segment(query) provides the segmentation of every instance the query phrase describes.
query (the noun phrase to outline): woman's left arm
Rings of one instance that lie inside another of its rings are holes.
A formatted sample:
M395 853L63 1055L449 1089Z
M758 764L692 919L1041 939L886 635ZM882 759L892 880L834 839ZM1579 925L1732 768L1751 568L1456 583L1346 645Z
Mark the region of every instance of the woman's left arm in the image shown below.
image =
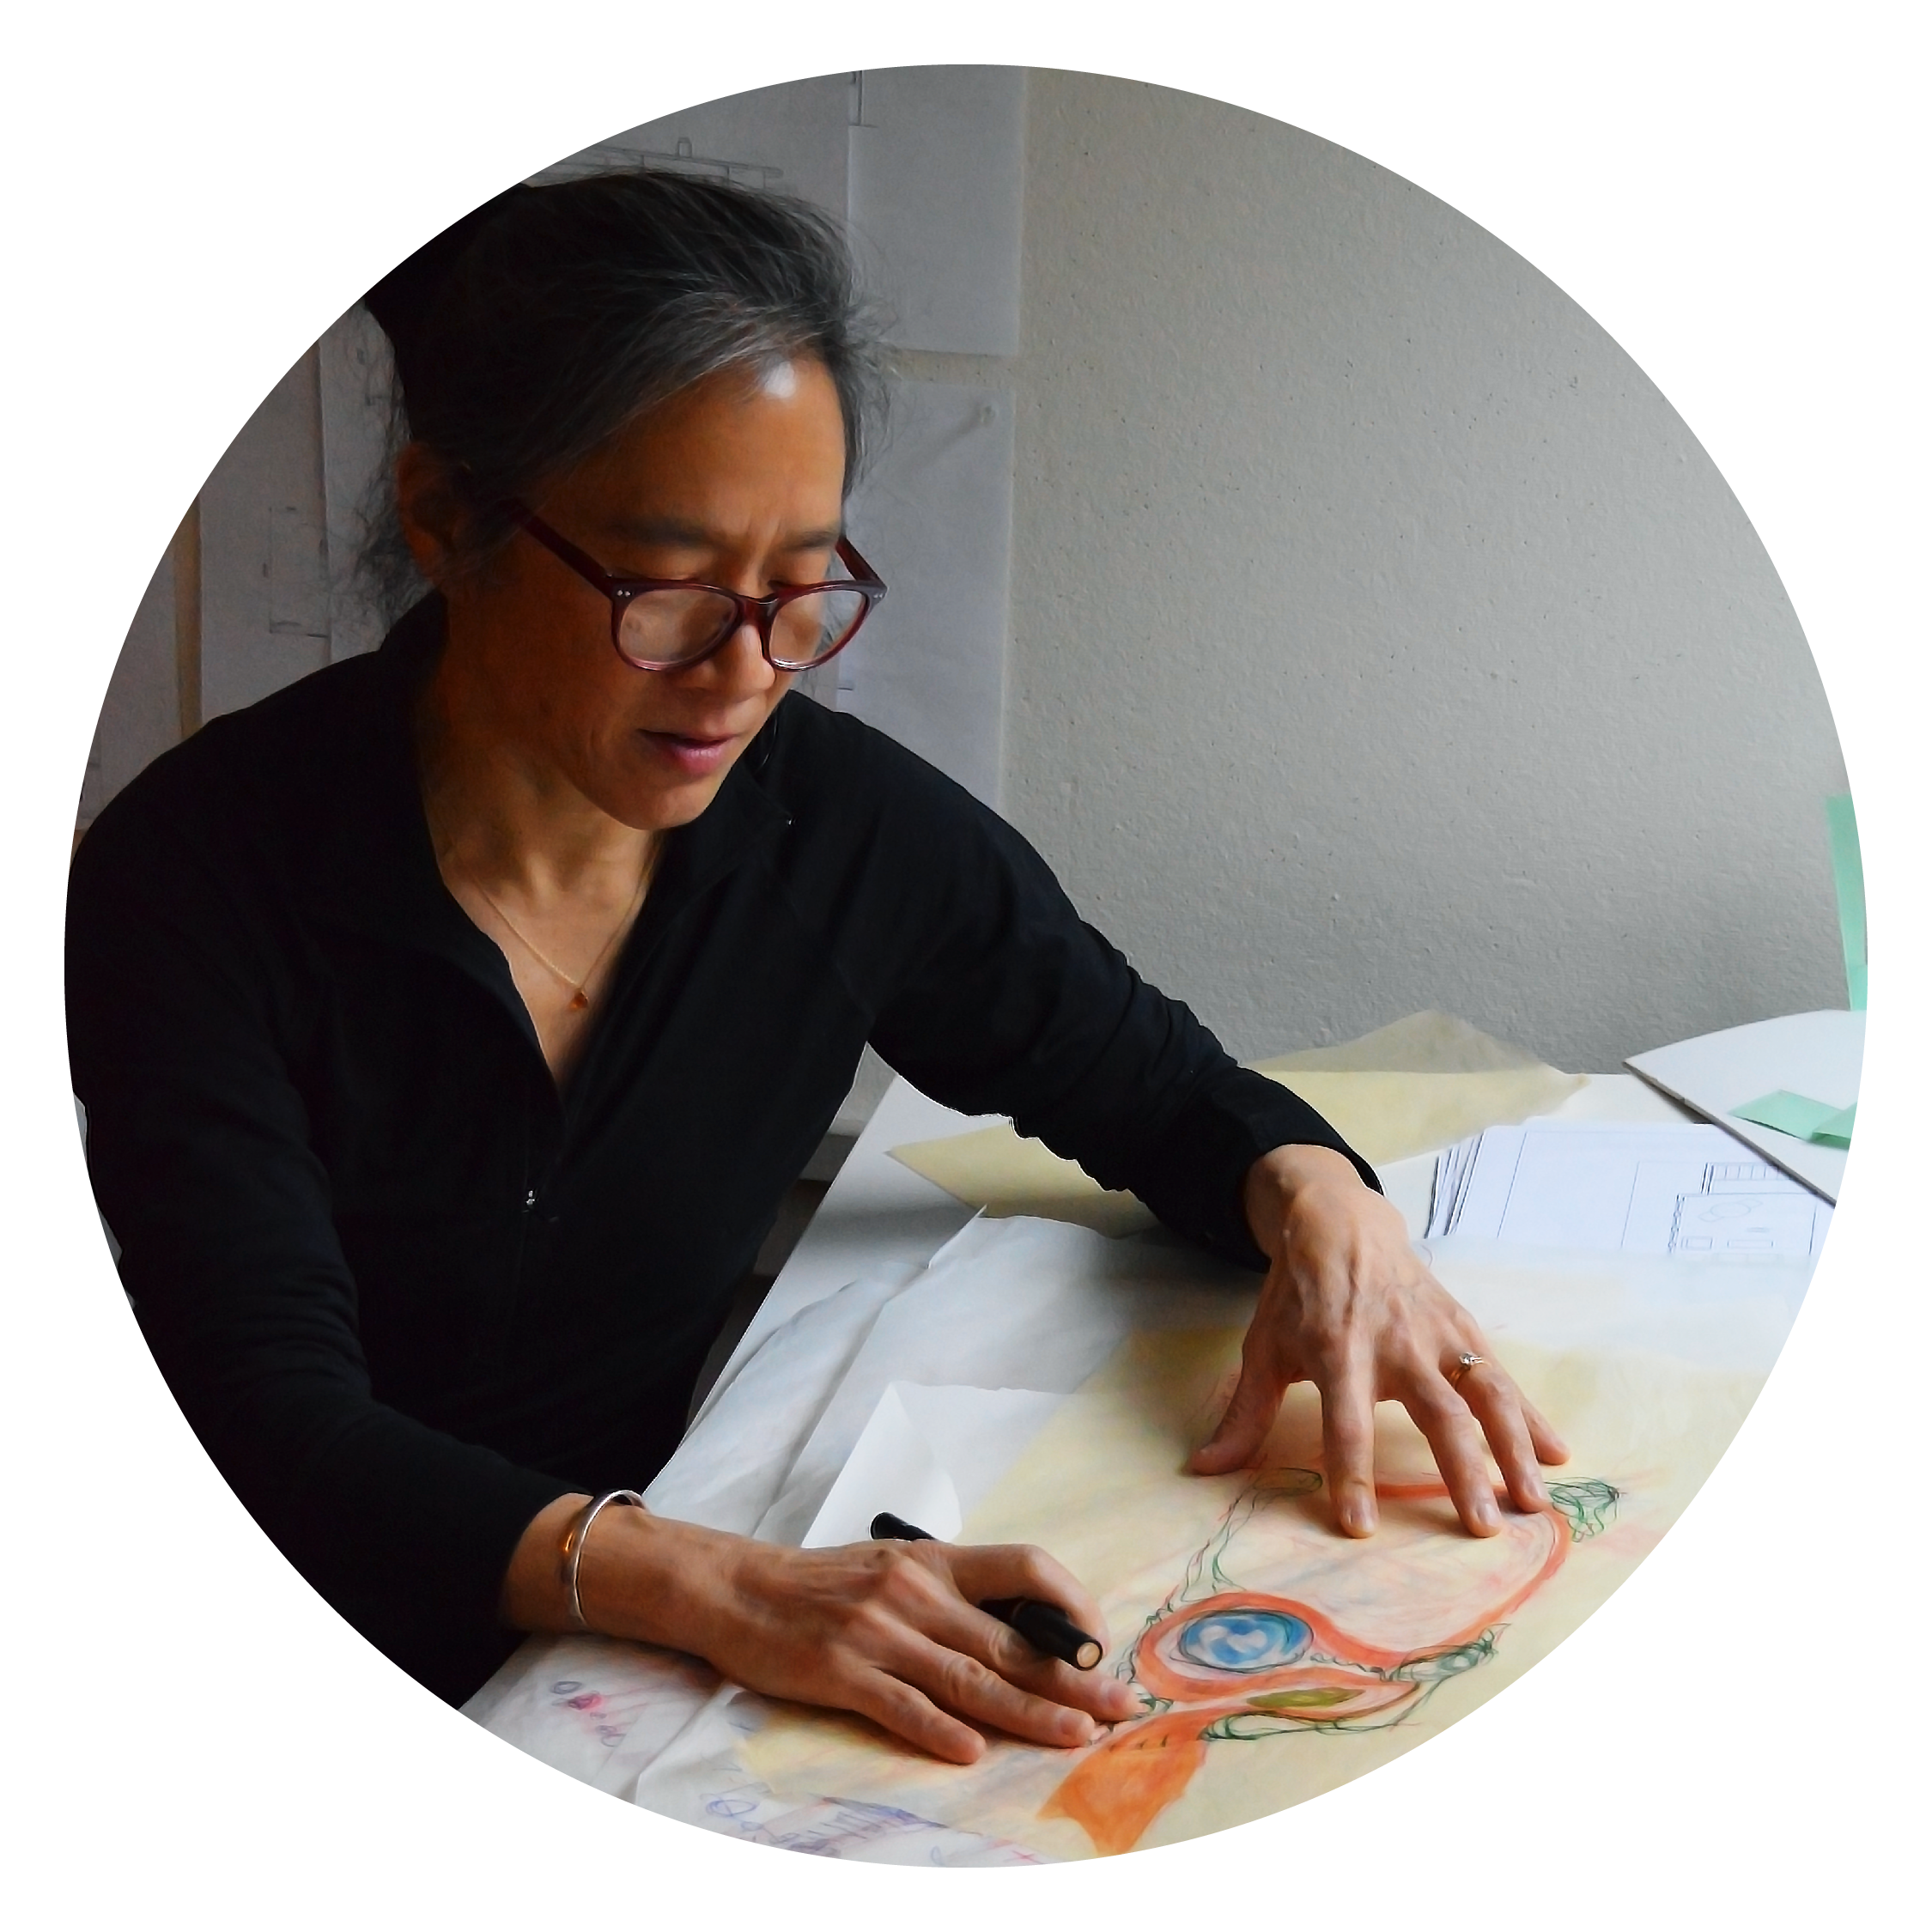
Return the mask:
M1242 1200L1250 1232L1269 1264L1256 1312L1245 1338L1239 1382L1217 1430L1192 1461L1195 1473L1215 1475L1244 1466L1261 1449L1288 1386L1305 1379L1315 1384L1322 1406L1325 1467L1337 1525L1351 1535L1369 1536L1376 1527L1373 1411L1379 1400L1400 1400L1427 1439L1464 1525L1474 1535L1492 1535L1502 1527L1493 1481L1484 1456L1485 1442L1515 1507L1527 1511L1547 1506L1539 1463L1565 1460L1563 1443L1493 1359L1474 1321L1439 1285L1413 1249L1400 1211L1364 1183L1352 1162L1326 1146L1290 1145L1262 1155L1248 1171ZM1451 1381L1464 1353L1485 1358Z
M1233 1262L1267 1270L1236 1395L1220 1429L1195 1461L1202 1473L1237 1467L1260 1449L1287 1386L1310 1379L1322 1396L1330 1484L1342 1526L1364 1535L1375 1528L1372 1406L1385 1396L1403 1401L1426 1433L1466 1524L1483 1534L1499 1523L1481 1446L1486 1436L1518 1506L1539 1506L1538 1456L1560 1457L1558 1439L1493 1364L1449 1382L1461 1353L1485 1353L1479 1329L1415 1257L1399 1213L1376 1193L1373 1170L1311 1106L1275 1080L1237 1066L1188 1008L1141 980L1115 946L1083 921L1041 858L1017 832L937 773L853 720L818 726L850 740L839 769L850 799L854 773L870 773L875 807L861 846L874 893L843 891L837 903L871 907L844 963L878 1001L871 1039L887 1061L932 1097L967 1114L1001 1113L1109 1188L1132 1190L1169 1224Z

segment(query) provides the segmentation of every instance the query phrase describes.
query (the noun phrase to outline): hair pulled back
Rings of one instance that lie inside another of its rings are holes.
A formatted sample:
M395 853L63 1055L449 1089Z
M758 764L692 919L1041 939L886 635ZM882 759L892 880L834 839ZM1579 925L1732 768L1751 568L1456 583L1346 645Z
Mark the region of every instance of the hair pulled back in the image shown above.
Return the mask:
M393 348L398 393L390 441L420 440L443 459L471 515L471 548L484 551L508 533L502 500L535 493L644 411L727 368L755 371L802 355L821 362L835 386L845 427L848 490L859 476L884 398L878 337L843 237L830 219L798 199L666 170L639 168L511 190L466 216L402 263L364 298ZM411 574L391 500L377 515L368 563L392 609Z

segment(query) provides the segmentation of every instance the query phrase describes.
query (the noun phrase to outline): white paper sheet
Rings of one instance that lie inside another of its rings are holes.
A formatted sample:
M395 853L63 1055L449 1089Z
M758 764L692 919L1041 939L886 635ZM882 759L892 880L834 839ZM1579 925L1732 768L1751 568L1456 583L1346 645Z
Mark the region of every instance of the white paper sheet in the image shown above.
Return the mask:
M1546 1121L1485 1130L1442 1156L1428 1230L1430 1239L1466 1237L1513 1245L1657 1256L1801 1259L1814 1258L1831 1223L1831 1209L1820 1199L1719 1127L1686 1123L1637 1127Z
M1025 73L1021 68L956 66L868 70L859 77L858 124L849 132L849 210L862 252L876 249L884 294L896 314L890 338L901 348L952 353L1012 355L1018 352Z
M902 1383L889 1384L810 1528L800 1540L804 1548L822 1548L867 1540L873 1516L886 1510L943 1541L954 1540L965 1517L955 1483L925 1437L913 1422L900 1395Z
M835 72L695 105L653 122L619 132L535 177L539 180L555 179L642 160L802 197L842 221L848 216L848 138L854 88L850 73Z
M1008 604L1013 448L1012 399L1005 390L950 383L902 382L892 390L888 441L852 498L848 521L854 543L889 584L889 595L852 645L835 662L838 705L894 737L991 805L998 803Z
M750 1534L773 1504L800 1449L821 1419L827 1400L860 1351L882 1309L919 1271L910 1267L898 1273L874 1274L808 1306L778 1329L743 1367L726 1395L702 1415L644 1492L648 1505L662 1516L743 1534Z
M1775 1129L1738 1119L1729 1111L1776 1091L1789 1091L1840 1109L1853 1105L1858 1096L1865 1030L1865 1013L1826 1010L1747 1024L1632 1056L1625 1064L1662 1091L1725 1128L1832 1203L1837 1201L1847 1159L1846 1151L1815 1145Z
M764 1540L796 1544L812 1525L889 1382L1000 1388L1024 1384L1043 1393L1066 1394L1078 1388L1133 1327L1239 1323L1251 1305L1258 1278L1215 1262L1170 1236L1114 1240L1060 1223L1018 1219L974 1222L941 1251L926 1273L883 1308L755 1532ZM734 1387L729 1406L738 1413L746 1398ZM721 1401L712 1419L726 1414Z
M1008 1388L936 1387L896 1382L888 1385L802 1544L806 1548L825 1547L867 1540L874 1516L885 1510L944 1540L954 1539L966 1518L1065 1399L1061 1394Z

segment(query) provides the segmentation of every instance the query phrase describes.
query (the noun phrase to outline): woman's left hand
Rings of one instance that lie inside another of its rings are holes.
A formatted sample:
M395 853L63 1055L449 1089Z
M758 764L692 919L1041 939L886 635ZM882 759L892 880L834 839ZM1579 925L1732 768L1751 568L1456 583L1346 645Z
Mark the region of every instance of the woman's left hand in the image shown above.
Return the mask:
M1548 1506L1538 1463L1565 1461L1568 1450L1493 1359L1474 1321L1440 1285L1413 1250L1400 1211L1364 1184L1349 1159L1328 1148L1299 1145L1278 1148L1255 1163L1246 1178L1243 1205L1254 1238L1270 1262L1256 1312L1245 1337L1239 1382L1218 1428L1189 1463L1195 1473L1220 1474L1246 1465L1261 1451L1289 1385L1312 1380L1321 1398L1326 1473L1338 1528L1361 1537L1376 1528L1373 1408L1378 1400L1400 1400L1428 1441L1463 1524L1473 1535L1493 1535L1502 1526L1485 1443L1500 1470L1510 1501L1525 1511ZM1464 1352L1486 1357L1453 1384L1450 1376Z

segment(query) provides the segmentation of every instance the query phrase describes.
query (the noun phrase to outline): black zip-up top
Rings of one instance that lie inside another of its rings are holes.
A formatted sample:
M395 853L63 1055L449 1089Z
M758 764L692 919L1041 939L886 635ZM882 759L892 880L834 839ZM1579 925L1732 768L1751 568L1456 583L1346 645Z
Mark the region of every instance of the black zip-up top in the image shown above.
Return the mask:
M371 655L333 666L202 731L131 783L87 833L72 870L68 931L68 1018L75 1087L88 1112L89 1169L138 1320L168 1382L217 1466L271 1538L340 1613L407 1671L453 1702L471 1695L514 1647L496 1612L507 1561L531 1517L568 1491L643 1485L675 1448L696 1372L783 1194L828 1128L866 1042L925 1092L968 1113L998 1112L1223 1255L1259 1265L1239 1211L1241 1178L1260 1152L1293 1140L1347 1149L1315 1113L1274 1083L1238 1069L1186 1007L1157 993L1077 914L1036 853L998 817L888 738L795 695L784 700L702 817L673 834L574 1070L559 1091L499 949L470 921L440 882L418 795L410 712L442 641L442 607L430 597Z

